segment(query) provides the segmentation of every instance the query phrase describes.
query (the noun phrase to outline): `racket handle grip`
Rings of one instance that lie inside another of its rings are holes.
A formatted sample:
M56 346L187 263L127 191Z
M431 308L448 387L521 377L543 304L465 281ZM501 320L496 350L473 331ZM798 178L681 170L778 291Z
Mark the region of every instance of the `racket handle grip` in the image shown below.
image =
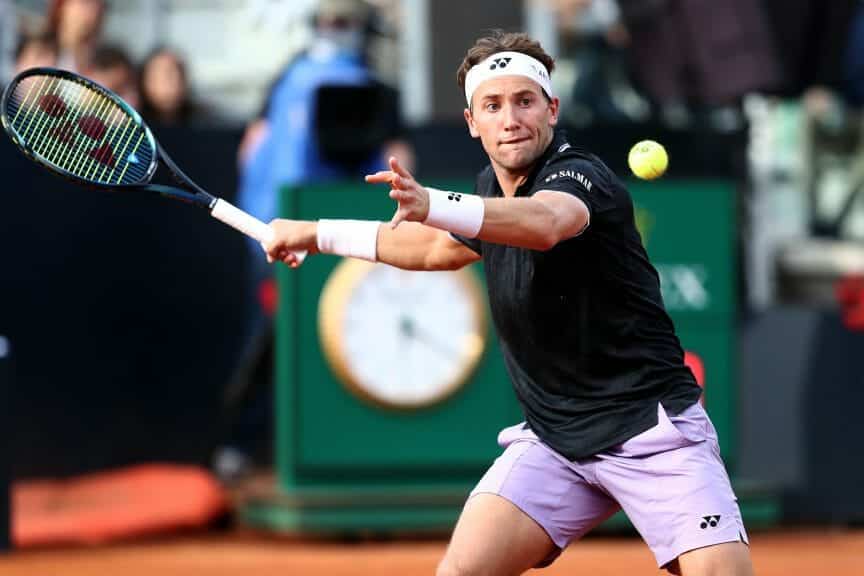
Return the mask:
M221 199L217 199L211 210L211 215L217 219L249 236L262 244L269 242L273 239L274 233L272 227L244 211ZM307 254L306 250L295 254L298 265L303 262Z

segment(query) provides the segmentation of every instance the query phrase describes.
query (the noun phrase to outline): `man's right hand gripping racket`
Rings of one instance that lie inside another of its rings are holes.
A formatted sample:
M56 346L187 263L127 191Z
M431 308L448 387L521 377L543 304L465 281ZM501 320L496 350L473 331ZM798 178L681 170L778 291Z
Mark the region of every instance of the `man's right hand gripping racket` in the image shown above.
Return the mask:
M71 72L48 68L33 68L19 73L3 92L0 119L6 132L26 156L41 166L78 184L116 191L150 191L206 209L211 215L263 244L273 239L273 230L269 225L202 189L179 169L161 147L138 113L117 95L92 81ZM170 171L178 187L150 183L160 162ZM296 254L296 267L306 257L305 251Z

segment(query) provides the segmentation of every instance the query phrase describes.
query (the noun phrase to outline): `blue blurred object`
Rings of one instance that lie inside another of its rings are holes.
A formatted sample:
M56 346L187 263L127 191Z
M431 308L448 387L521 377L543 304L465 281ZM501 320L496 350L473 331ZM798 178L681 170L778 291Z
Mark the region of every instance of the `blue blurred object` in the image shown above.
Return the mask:
M858 107L864 105L864 2L860 2L855 15L850 26L848 43L846 51L844 80L846 97L852 105Z
M313 37L309 45L282 70L273 83L261 116L249 128L241 152L238 206L267 223L279 215L279 190L304 184L343 181L353 178L360 184L363 175L383 168L383 150L386 143L398 138L398 100L393 90L387 88L377 80L368 60L369 42L372 36L381 33L370 5L363 0L330 0L320 2L312 19ZM260 395L269 385L272 375L271 362L265 353L273 321L261 305L258 296L262 285L272 278L273 270L266 262L260 246L253 241L247 242L248 250L245 295L247 322L239 365L232 380L232 389L253 388ZM254 405L245 407L253 417L243 417L243 406L233 407L239 415L230 417L228 437L236 446L228 446L228 455L233 448L249 450L264 429L261 418L267 418L269 400L255 402L253 392L236 393ZM265 364L265 371L255 367Z
M269 129L258 148L249 158L242 172L238 200L241 207L262 220L269 221L277 216L276 198L278 189L282 186L344 178L344 170L321 157L314 128L314 120L316 96L319 88L326 85L362 85L371 82L371 74L359 55L334 50L332 54L321 54L311 51L302 54L289 65L274 86L266 117Z

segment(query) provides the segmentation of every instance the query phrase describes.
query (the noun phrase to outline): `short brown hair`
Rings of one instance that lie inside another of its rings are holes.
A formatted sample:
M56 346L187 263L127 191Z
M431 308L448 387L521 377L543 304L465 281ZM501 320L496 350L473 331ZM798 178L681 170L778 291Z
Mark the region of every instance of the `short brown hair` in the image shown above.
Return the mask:
M460 88L464 90L467 73L472 67L481 62L493 54L505 51L512 51L524 53L541 62L546 68L550 76L555 66L553 58L547 54L538 41L534 40L525 33L514 33L501 30L492 30L488 35L478 38L473 46L469 49L457 71L457 81Z

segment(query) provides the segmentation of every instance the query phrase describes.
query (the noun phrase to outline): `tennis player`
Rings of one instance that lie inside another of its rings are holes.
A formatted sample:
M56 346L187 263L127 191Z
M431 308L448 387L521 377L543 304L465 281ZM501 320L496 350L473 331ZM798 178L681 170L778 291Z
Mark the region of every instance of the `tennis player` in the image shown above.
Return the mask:
M560 551L622 508L651 549L659 566L684 575L752 574L746 531L719 450L715 429L699 402L701 391L683 360L683 352L662 301L657 272L649 262L635 225L632 199L622 183L599 158L577 147L555 130L559 117L559 100L553 94L549 76L555 64L538 43L523 34L497 32L479 39L467 54L457 74L468 105L463 113L472 137L479 138L491 162L477 177L475 194L424 188L394 159L387 170L366 177L366 182L387 184L398 207L389 225L353 220L273 221L276 238L265 246L269 259L293 263L292 251L308 250L379 261L410 270L455 269L483 259L493 319L512 383L526 421L502 431L497 439L503 450L468 498L438 571L439 575L511 575L552 563Z

